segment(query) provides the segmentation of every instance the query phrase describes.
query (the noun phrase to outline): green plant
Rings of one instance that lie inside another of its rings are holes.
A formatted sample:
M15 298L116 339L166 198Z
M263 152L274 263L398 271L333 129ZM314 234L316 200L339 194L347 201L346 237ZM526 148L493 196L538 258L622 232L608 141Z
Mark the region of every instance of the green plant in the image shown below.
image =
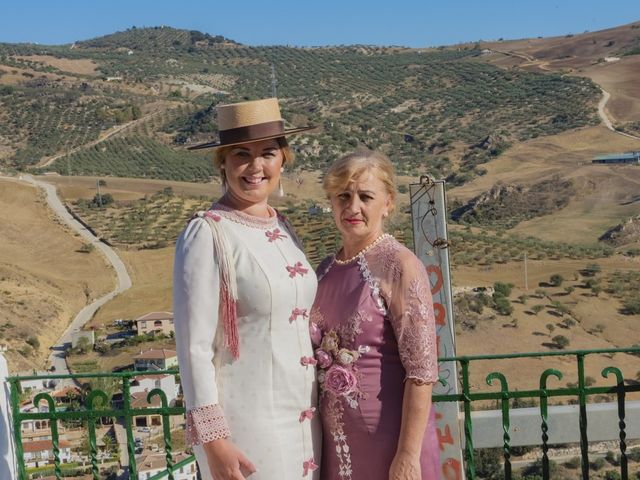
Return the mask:
M556 345L558 348L562 349L566 348L569 344L570 343L569 339L562 335L557 335L552 338L552 340Z

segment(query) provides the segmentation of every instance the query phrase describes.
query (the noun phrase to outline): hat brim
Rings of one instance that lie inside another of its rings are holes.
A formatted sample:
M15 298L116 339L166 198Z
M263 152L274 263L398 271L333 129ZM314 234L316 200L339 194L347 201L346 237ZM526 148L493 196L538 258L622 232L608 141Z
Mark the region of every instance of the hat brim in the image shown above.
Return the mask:
M291 129L287 129L280 133L271 135L258 137L236 142L230 142L226 143L220 142L209 142L186 147L188 150L198 150L210 148L215 148L225 146L241 145L242 144L282 137L291 135L311 130L317 129L319 126L306 126L304 127L299 127Z

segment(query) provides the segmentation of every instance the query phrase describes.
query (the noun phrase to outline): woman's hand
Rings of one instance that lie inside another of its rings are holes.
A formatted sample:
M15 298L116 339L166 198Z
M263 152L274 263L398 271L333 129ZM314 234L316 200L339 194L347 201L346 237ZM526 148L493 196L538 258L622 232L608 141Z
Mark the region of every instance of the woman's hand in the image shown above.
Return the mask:
M247 457L230 441L226 439L219 439L204 444L203 447L206 453L211 474L215 480L243 480L256 471L255 467Z
M397 452L392 462L389 473L389 480L421 480L421 468L419 455L413 455L407 452Z

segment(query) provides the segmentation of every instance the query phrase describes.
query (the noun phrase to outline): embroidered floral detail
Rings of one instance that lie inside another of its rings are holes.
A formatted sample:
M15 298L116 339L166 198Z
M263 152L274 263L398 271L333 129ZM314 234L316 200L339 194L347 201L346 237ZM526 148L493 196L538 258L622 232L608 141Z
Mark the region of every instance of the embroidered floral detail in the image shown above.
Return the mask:
M401 244L392 238L388 238L387 240L380 243L375 250L375 255L379 262L381 263L382 267L381 275L384 277L390 277L393 281L399 278L402 271L402 264L399 257L399 252L401 248Z
M300 360L301 365L306 366L313 366L317 365L318 361L314 358L312 357L303 356Z
M434 383L438 380L438 370L437 357L434 353L436 349L435 323L433 311L423 300L431 295L429 285L420 277L412 279L409 285L406 299L407 307L395 328L398 333L397 335L400 357L406 372L406 379L410 379L415 382Z
M268 206L268 210L270 215L268 218L258 217L239 211L218 203L214 203L211 207L211 210L232 221L251 227L263 229L268 229L277 227L278 223L278 217L274 209Z
M314 461L313 457L312 457L307 460L303 462L303 477L307 476L309 472L311 472L315 471L318 467L318 466Z
M380 286L378 281L372 274L370 270L367 262L364 256L361 256L358 260L359 265L361 274L363 278L367 282L371 289L373 297L377 306L379 310L382 314L386 315L387 311L384 301L380 293Z
M275 241L281 239L287 238L287 236L283 234L279 228L275 228L275 229L266 231L265 234L268 238L268 240L270 243Z
M335 453L338 459L339 477L344 480L350 480L352 477L352 472L350 452L350 448L347 442L347 437L344 432L343 413L344 412L342 402L336 397L329 400L326 410L323 414L332 437L335 444Z
M329 368L333 362L333 358L331 354L322 349L318 349L315 351L316 363L320 368L325 369Z
M309 419L309 420L313 419L316 410L315 406L305 410L301 412L299 419L299 421L301 424L304 420Z
M308 316L307 309L300 309L296 307L292 311L291 315L289 318L290 323L294 322L297 318L298 316L302 316L304 318L308 318Z
M219 215L215 213L210 210L209 210L204 213L205 218L206 217L208 217L217 222L219 222L220 221L222 217Z
M308 273L308 269L304 267L302 263L299 261L292 266L286 266L287 271L289 272L289 277L292 278L296 276L297 273L301 276L302 276L307 273Z
M188 445L196 445L231 436L231 432L225 418L221 407L217 404L213 404L195 408L188 411L186 417L186 441Z

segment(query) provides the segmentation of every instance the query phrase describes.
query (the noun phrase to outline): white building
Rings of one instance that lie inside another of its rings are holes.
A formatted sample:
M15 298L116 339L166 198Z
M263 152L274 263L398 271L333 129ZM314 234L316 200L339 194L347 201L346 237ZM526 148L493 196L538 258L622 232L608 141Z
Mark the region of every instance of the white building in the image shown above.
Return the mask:
M147 393L152 390L158 388L162 390L165 394L169 405L173 405L178 393L178 386L177 386L173 375L139 375L132 378L130 389L131 394L143 392Z
M53 445L51 440L38 440L40 441L23 442L23 448L25 465L28 467L38 467L54 463ZM60 463L69 463L71 459L71 445L68 441L60 439L58 443L59 451Z
M175 351L167 349L156 350L151 349L134 356L134 369L143 371L148 370L164 370L179 366L178 365L177 355Z
M166 469L166 459L164 454L147 454L149 455L144 455L137 461L138 473L138 480L146 480ZM197 476L195 458L193 461L174 472L174 480L196 480ZM184 453L179 453L173 457L175 464L183 460L188 456Z

